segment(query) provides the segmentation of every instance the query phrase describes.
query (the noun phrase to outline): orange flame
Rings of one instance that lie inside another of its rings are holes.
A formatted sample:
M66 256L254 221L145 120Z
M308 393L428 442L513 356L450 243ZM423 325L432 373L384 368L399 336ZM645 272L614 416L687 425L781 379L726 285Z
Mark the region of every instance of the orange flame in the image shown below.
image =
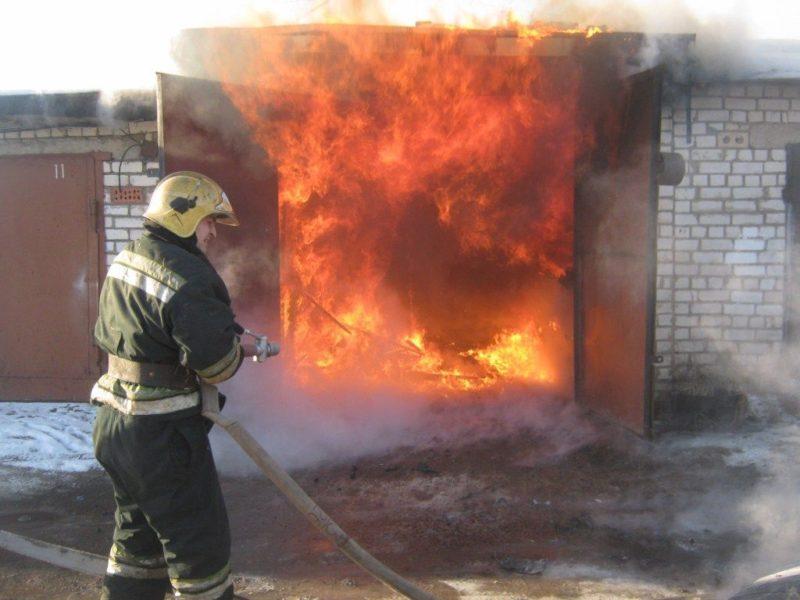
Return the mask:
M300 384L318 389L337 383L366 388L389 386L416 392L450 393L485 389L510 382L565 387L570 371L571 291L562 283L572 268L572 208L575 153L582 140L576 122L576 97L581 74L569 58L536 56L534 42L553 32L537 28L517 28L510 47L497 32L340 26L264 30L246 56L221 56L223 68L240 73L237 83L224 84L226 91L245 118L279 176L284 341L291 352L292 371Z

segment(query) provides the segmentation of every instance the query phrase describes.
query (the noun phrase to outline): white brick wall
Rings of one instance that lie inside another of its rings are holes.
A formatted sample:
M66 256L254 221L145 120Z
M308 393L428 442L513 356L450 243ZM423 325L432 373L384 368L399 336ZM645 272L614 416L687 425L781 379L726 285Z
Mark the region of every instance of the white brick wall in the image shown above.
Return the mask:
M153 190L159 179L158 175L159 163L154 161L132 160L112 160L104 162L104 182L105 188L104 207L106 240L105 247L107 265L132 240L137 239L143 232L142 217ZM111 193L118 185L138 187L142 189L142 204L111 204Z
M687 126L686 99L679 97L662 109L662 151L680 153L687 161L687 174L679 186L662 186L659 191L656 332L656 353L662 357L656 372L657 392L662 393L702 375L740 363L759 359L781 350L783 335L786 244L786 208L781 193L786 181L786 148L763 131L767 123L797 123L800 83L789 82L771 85L758 83L696 84L692 90L691 127ZM725 143L723 132L744 134L738 148Z

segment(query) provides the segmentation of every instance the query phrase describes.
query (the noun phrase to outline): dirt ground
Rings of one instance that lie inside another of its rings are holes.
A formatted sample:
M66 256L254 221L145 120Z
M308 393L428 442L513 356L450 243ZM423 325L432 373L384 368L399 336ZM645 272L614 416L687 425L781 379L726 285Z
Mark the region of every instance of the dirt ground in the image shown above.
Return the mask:
M509 435L401 449L341 465L326 465L293 473L299 483L346 531L380 559L441 598L489 599L560 598L716 598L735 576L742 557L755 550L753 539L736 511L763 479L763 473L753 464L729 459L742 432L719 434L716 442L697 444L695 434L672 435L652 444L616 429L594 423L588 440L564 452L549 435L523 428ZM232 562L239 596L252 599L373 599L398 597L355 567L301 517L265 478L254 477L222 477L234 542ZM0 498L0 529L105 555L113 524L111 486L101 470L66 475L3 467ZM100 580L75 574L0 550L0 598L65 599L97 598ZM19 492L10 482L30 483Z

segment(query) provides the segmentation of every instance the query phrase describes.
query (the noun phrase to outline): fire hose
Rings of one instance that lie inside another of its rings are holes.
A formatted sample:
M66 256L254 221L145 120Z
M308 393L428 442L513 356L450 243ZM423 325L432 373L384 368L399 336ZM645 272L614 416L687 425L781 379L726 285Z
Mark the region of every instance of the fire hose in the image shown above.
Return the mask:
M346 556L378 580L393 590L412 600L437 600L434 596L418 587L379 561L363 548L336 524L277 463L238 421L225 417L219 412L218 393L214 385L202 384L203 415L226 431L241 448L286 497L290 503L329 539Z
M225 430L286 497L293 506L298 510L330 540L344 554L378 580L393 590L412 600L437 600L435 596L421 589L392 570L375 558L340 528L277 463L238 421L222 416L219 405L219 394L215 386L201 382L202 415ZM90 553L17 535L0 529L0 547L22 555L72 570L95 576L104 575L107 559ZM279 345L267 342L267 338L245 329L246 333L256 338L257 355L252 358L261 363L268 357L279 353Z
M383 564L363 548L333 521L278 464L239 422L222 415L219 406L219 394L216 386L201 382L202 415L225 430L231 437L285 496L289 502L330 540L340 551L378 580L393 590L412 600L437 600L434 596L416 586ZM262 362L268 357L276 355L281 351L278 345L268 342L266 336L260 335L245 329L244 333L255 338L257 355L252 358L258 362Z

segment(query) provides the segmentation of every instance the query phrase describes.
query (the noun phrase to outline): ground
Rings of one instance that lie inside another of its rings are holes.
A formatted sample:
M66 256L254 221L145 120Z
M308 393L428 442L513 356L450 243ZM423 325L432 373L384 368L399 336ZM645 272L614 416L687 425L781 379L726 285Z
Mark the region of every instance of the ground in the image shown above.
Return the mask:
M782 493L796 480L788 469L800 438L793 421L745 422L728 432L668 434L651 443L582 415L569 416L582 434L566 441L563 428L542 429L528 426L398 448L379 455L292 471L298 482L353 538L387 564L441 598L487 599L564 598L720 598L759 575L785 567L795 545L795 513L781 515L782 505L793 506L793 496ZM240 596L252 599L373 599L398 597L355 567L301 517L265 478L251 475L222 477L235 542L232 560ZM105 555L114 523L110 483L101 470L73 471L34 468L3 460L0 488L0 529ZM100 580L72 573L0 550L0 598L97 598ZM767 552L785 546L789 557Z

